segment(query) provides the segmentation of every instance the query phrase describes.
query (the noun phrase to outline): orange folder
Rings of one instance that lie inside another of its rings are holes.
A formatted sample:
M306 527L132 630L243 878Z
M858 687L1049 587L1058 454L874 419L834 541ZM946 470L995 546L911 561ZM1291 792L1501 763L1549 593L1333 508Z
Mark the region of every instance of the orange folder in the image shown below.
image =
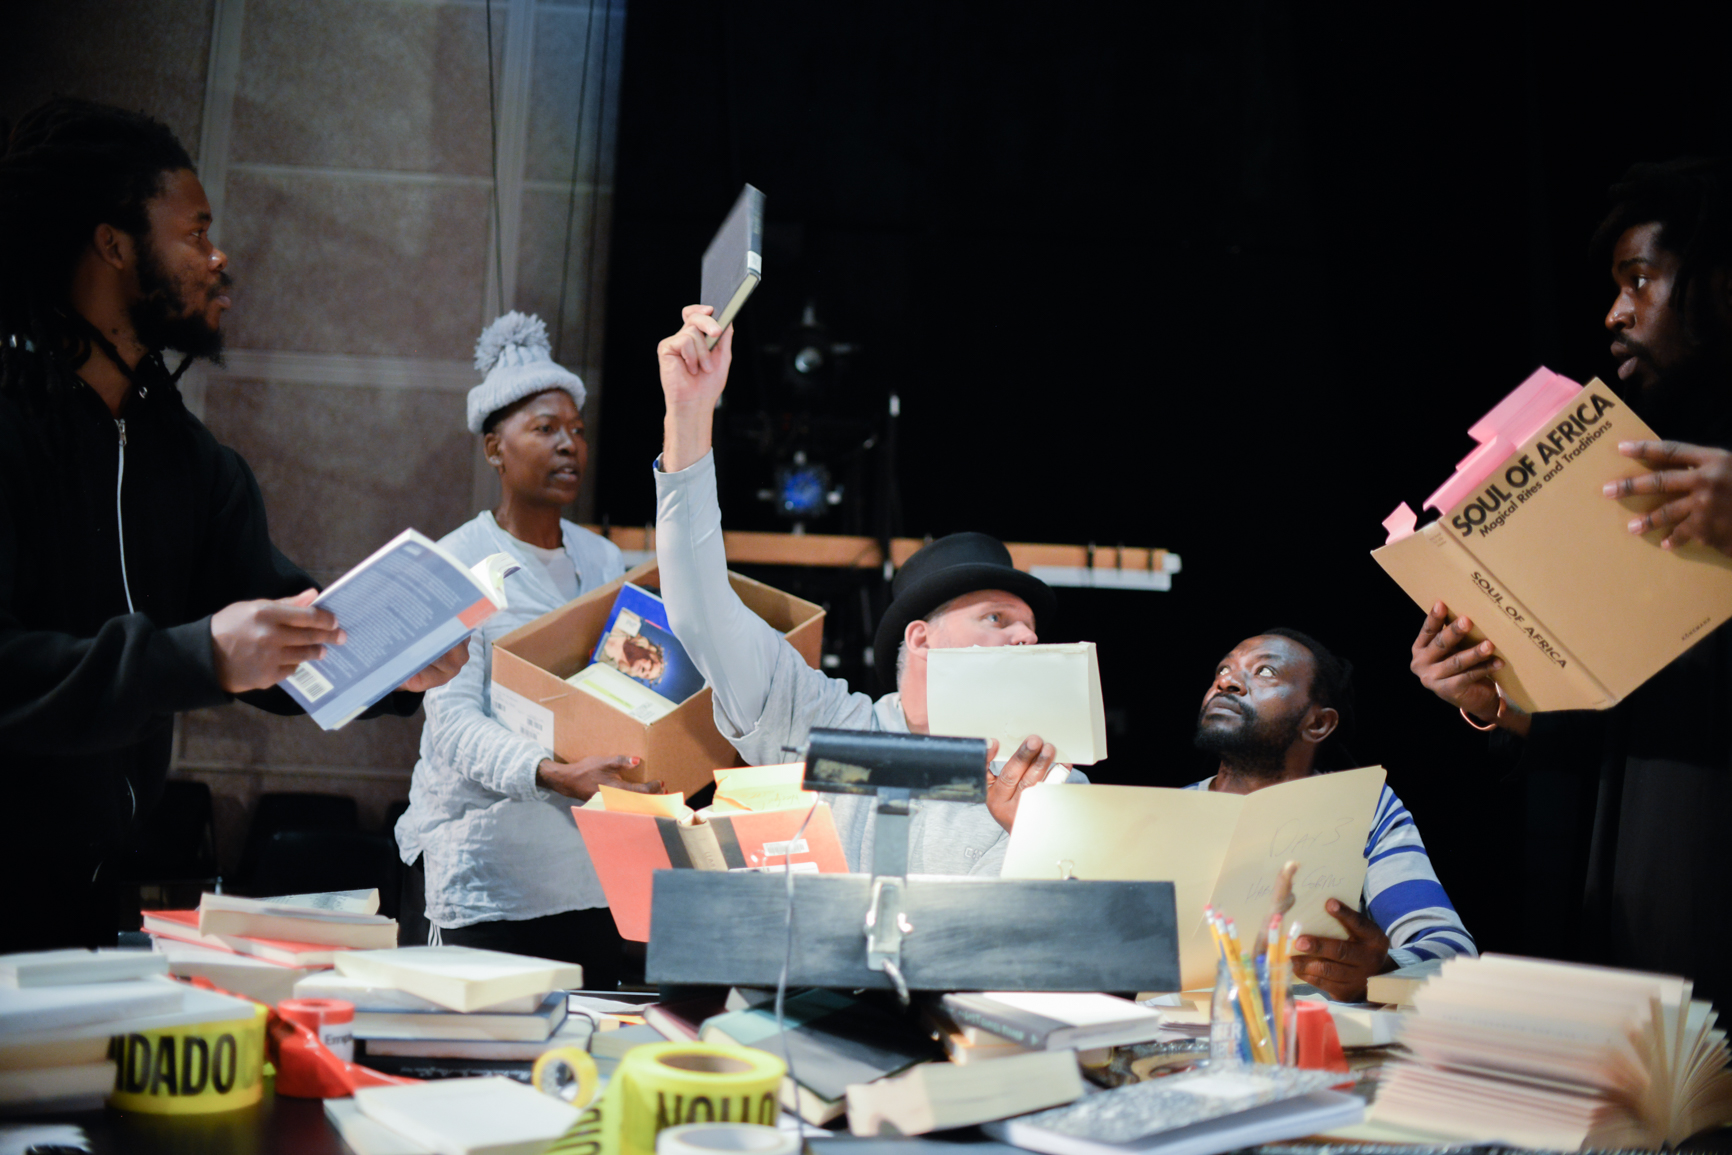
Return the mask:
M807 808L717 815L687 826L672 818L573 806L572 810L622 938L647 943L649 936L653 872L659 869L753 870L843 873L849 872L828 804L818 803L807 822ZM804 822L806 828L796 843L793 838Z

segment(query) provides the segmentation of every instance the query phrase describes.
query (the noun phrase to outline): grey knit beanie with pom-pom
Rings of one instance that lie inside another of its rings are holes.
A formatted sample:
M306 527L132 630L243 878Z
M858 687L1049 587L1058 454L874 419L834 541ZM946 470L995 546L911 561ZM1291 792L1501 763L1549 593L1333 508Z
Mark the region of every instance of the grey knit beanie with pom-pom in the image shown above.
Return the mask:
M546 326L539 317L514 311L505 313L485 328L476 344L474 366L486 379L467 394L467 426L472 433L481 433L490 415L524 398L556 387L567 391L581 410L586 397L585 385L578 376L553 361Z

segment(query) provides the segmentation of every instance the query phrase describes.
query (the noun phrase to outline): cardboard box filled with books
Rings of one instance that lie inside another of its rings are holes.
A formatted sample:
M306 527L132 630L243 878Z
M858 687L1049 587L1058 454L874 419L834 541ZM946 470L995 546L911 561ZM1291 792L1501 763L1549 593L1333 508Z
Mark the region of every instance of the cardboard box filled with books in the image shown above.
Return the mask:
M598 755L638 755L644 762L629 775L637 780L661 779L667 791L693 792L711 783L714 769L739 765L739 756L714 725L710 689L706 686L665 710L633 708L573 685L568 679L604 663L591 661L600 651L604 636L632 617L616 608L622 586L628 583L653 592L659 588L659 570L653 561L511 632L495 643L490 692L495 717L509 728L539 743L567 763ZM780 631L813 669L819 666L824 610L817 605L732 572L728 580L746 606ZM644 629L645 635L656 628L652 620Z

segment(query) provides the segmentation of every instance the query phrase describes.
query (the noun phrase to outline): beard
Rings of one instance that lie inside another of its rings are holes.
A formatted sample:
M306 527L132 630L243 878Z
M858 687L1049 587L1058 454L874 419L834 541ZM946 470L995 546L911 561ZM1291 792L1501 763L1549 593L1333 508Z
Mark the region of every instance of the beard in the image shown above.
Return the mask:
M1298 740L1304 721L1303 714L1284 721L1262 719L1248 706L1241 703L1243 724L1232 728L1209 727L1200 717L1194 738L1194 748L1219 758L1222 769L1251 779L1274 780L1284 772L1287 752Z
M152 350L171 349L221 365L224 340L221 330L205 321L204 307L233 282L225 270L220 272L217 281L195 308L163 268L147 237L137 238L139 281L142 293L129 307L129 316L139 341Z

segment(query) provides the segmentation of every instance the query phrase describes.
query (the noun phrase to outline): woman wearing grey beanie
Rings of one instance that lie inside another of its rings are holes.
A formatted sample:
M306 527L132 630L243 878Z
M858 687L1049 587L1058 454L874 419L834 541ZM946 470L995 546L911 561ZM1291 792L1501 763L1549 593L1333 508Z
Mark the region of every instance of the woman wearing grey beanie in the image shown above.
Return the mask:
M617 986L621 942L589 856L569 814L569 799L588 800L601 784L659 793L660 783L632 784L620 777L637 759L599 756L568 765L495 720L490 695L493 640L624 573L619 548L559 515L578 495L588 452L581 413L586 391L579 377L553 361L543 321L512 311L486 327L477 344L475 365L486 379L467 395L468 428L483 437L486 457L501 479L501 501L440 541L466 565L503 550L518 558L523 567L506 580L510 606L489 619L470 640L470 660L456 679L425 697L426 717L407 810L395 829L403 861L424 857L426 909L432 943L481 947L580 963L591 990Z

